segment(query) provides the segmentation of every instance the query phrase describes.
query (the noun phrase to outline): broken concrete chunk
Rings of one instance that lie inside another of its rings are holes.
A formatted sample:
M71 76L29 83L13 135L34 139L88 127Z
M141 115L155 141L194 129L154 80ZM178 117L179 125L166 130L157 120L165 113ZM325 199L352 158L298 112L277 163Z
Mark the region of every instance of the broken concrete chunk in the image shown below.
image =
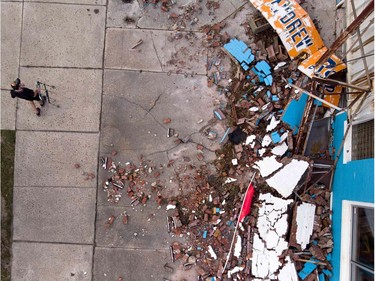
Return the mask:
M286 260L286 264L284 266L280 271L278 276L278 280L281 281L298 281L298 277L296 269L294 263L293 264L289 256L287 256L285 260Z
M268 179L266 181L268 185L276 190L282 197L286 198L291 195L294 189L309 166L309 163L305 161L293 159L290 163L286 165L279 171L274 175Z
M224 183L231 183L237 181L237 179L228 177L225 181Z
M288 149L288 144L287 146L286 142L281 143L280 145L276 146L271 150L272 154L276 155L277 156L282 156L286 153Z
M313 231L314 220L315 210L316 206L312 204L307 203L303 203L297 207L297 215L296 220L297 226L296 239L297 243L301 245L303 251L305 249L307 245L310 241L310 237Z
M217 258L217 256L213 249L211 245L208 246L208 251L210 254L212 258L216 260Z
M245 142L246 145L248 145L252 143L256 138L256 136L255 135L251 135L249 136L248 136Z
M259 170L262 177L266 177L270 175L276 171L283 166L282 163L281 163L276 160L276 156L269 156L271 157L266 157L259 161L254 162L254 164L253 168L257 169Z
M266 151L266 149L264 148L260 149L258 151L259 156L263 156L263 155Z
M286 62L279 62L274 68L275 71L282 67L286 65Z
M261 278L264 280L268 278L272 278L277 271L280 265L278 254L272 250L268 250L265 246L263 242L259 237L258 234L254 234L253 252L252 261L252 274L256 277Z
M284 238L288 228L287 216L286 212L289 204L293 202L293 200L286 200L272 196L272 195L268 193L266 194L260 194L259 199L262 203L261 207L259 208L257 225L259 234L255 233L253 243L252 269L252 273L255 277L265 279L275 279L275 275L279 270L281 264L279 261L279 256L288 248L288 244Z
M237 235L237 238L236 243L234 249L234 257L235 255L238 259L240 257L242 246L241 248L242 244L241 237L240 235Z
M276 127L280 122L280 120L276 120L276 119L273 115L272 117L269 125L267 126L266 131L269 132L276 128Z
M262 141L262 145L263 147L267 147L272 143L272 139L271 139L270 135L265 135Z
M244 270L244 267L237 266L235 267L231 270L228 271L228 278L229 278L234 274L236 273Z
M175 205L170 204L166 206L166 210L176 209L176 205Z

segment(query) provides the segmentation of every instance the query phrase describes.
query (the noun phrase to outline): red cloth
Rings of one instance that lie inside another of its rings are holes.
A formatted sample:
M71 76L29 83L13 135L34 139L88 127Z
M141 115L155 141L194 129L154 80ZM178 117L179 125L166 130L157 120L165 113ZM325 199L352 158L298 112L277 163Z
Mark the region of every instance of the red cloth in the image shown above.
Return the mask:
M240 213L238 222L242 222L246 216L250 213L250 209L254 192L254 188L252 184L251 182L247 189Z

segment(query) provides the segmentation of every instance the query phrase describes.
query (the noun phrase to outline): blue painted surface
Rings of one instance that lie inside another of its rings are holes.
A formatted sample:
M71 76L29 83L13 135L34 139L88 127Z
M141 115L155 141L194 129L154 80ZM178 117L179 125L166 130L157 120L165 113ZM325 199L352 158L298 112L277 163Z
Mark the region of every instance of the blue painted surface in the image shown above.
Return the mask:
M324 269L322 271L326 276L331 277L332 276L332 272L330 270Z
M300 100L292 100L285 109L282 118L281 116L281 120L289 125L293 132L293 134L297 134L299 129L300 124L307 101L308 97L304 92L299 99Z
M266 61L262 60L262 61L257 62L255 66L251 70L258 76L259 82L263 83L263 82L268 86L272 85L273 79L271 72L271 67Z
M271 135L272 142L275 143L275 144L280 142L281 140L281 138L279 134L277 133L279 132L272 132Z
M228 127L224 134L222 138L219 143L223 143L225 139L228 135L230 131L230 127L229 129Z
M271 86L273 82L273 78L272 75L268 75L268 76L264 78L264 81L267 86Z
M333 233L333 237L334 245L332 255L332 262L333 268L331 281L339 281L340 267L341 240L342 204L342 200L360 201L361 202L374 203L374 159L368 159L352 161L345 164L343 164L343 157L341 153L335 173L332 187L333 195L332 209L333 211L332 217ZM333 144L337 153L344 135L344 122L347 117L347 113L337 115L334 124L334 137Z
M251 50L244 42L234 38L235 39L231 39L228 43L224 45L224 49L225 49L239 62L241 66L245 71L249 69L249 66L251 63L255 58Z
M317 264L315 263L306 262L303 267L302 270L298 272L298 276L303 280L309 276L317 267ZM311 260L310 261L318 262L318 260L313 257L309 259Z

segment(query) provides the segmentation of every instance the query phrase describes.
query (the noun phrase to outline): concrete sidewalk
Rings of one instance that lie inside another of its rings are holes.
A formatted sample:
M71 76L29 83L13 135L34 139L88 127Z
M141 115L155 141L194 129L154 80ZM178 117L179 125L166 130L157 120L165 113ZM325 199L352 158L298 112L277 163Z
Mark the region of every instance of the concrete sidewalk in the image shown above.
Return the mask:
M218 140L210 141L200 132L209 124L222 136L226 128L221 122L213 122L213 109L226 100L216 90L207 86L207 58L212 55L203 44L205 35L199 31L202 26L225 20L230 24L226 27L230 36L245 39L245 29L241 26L254 11L248 1L219 1L221 6L216 10L209 10L204 4L202 12L194 14L198 20L179 33L174 31L174 25L167 15L182 10L175 6L169 13L162 12L159 5L140 5L144 1L99 0L1 1L2 29L1 128L16 130L16 143L14 201L12 281L85 280L116 280L121 276L126 280L196 280L197 272L183 271L177 264L173 265L173 273L165 269L164 264L170 263L169 247L173 241L181 239L169 235L165 226L166 210L151 202L144 206L131 207L130 198L122 198L118 204L109 203L101 187L108 176L98 164L101 156L110 156L115 149L117 163L138 163L141 155L156 166L165 168L171 160L176 161L173 168L177 169L180 160L193 165L203 164L197 159L197 144L203 145L204 160L208 166L215 157L214 151L219 148ZM39 80L57 87L50 92L52 103L42 108L41 116L37 118L25 101L12 99L7 93L8 85L18 76L30 88ZM181 186L173 182L175 170L169 169L163 175L166 194L182 194ZM110 216L120 217L125 210L130 216L129 224L124 226L118 218L110 228L104 226ZM173 128L178 138L187 141L176 144L177 137L167 138L167 128ZM229 73L231 63L228 57L224 57L221 66ZM196 1L185 0L178 3L178 7L185 7ZM162 122L165 118L173 120L169 125ZM141 45L132 48L141 39Z

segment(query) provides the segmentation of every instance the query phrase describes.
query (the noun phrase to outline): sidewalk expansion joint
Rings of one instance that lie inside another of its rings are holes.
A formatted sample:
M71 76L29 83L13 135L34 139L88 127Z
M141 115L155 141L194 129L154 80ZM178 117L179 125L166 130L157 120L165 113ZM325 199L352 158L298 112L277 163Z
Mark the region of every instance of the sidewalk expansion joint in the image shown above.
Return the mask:
M37 129L39 130L33 129L17 129L18 132L32 132L49 133L66 133L83 134L91 134L95 135L100 133L100 131L77 131L59 130L49 130Z
M61 242L43 241L39 241L23 240L19 240L13 239L13 244L14 242L19 243L23 243L40 244L47 244L64 245L68 245L85 246L95 246L94 241L91 243L81 243L65 242Z
M54 69L70 69L87 70L101 70L102 72L103 68L101 67L88 67L70 66L53 66L35 65L20 65L20 67L27 68L37 68Z
M72 0L72 2L70 3L63 2L59 2L41 1L22 1L25 3L30 3L35 4L33 3L44 4L52 4L67 5L84 6L91 6L106 7L106 4L101 4L103 5L97 4L90 4L80 3L76 3Z
M165 74L166 74L169 76L174 75L179 76L183 76L185 79L185 73L175 73L171 71L156 71L152 70L136 69L119 68L111 67L105 67L104 70L119 71L139 72L146 73ZM194 77L195 76L207 77L207 73L194 73Z
M136 251L153 252L157 251L164 252L168 252L170 251L169 248L129 248L117 246L110 246L98 245L94 247L98 249L115 249L131 251Z
M36 185L30 186L29 185L25 186L18 185L14 185L14 188L69 188L76 189L80 188L87 189L92 189L96 188L97 183L93 183L93 185L91 186L62 186L56 185L58 186L53 185L37 186Z

